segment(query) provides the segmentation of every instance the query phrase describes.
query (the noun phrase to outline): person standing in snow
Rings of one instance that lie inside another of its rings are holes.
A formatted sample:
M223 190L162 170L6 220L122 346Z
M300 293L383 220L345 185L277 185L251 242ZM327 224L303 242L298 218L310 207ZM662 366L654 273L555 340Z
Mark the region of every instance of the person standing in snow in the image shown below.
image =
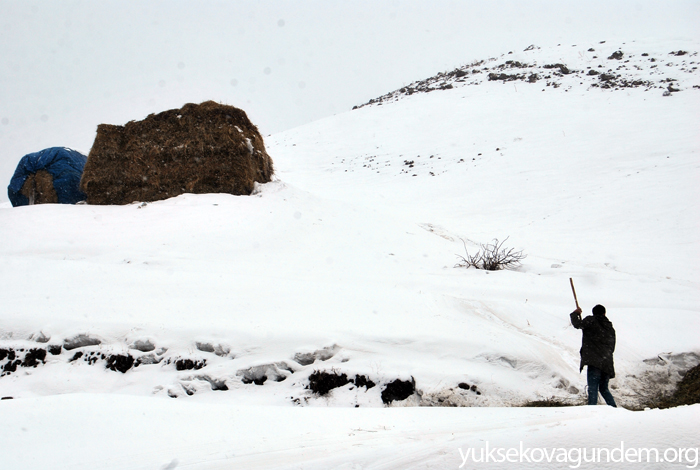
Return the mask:
M615 376L613 357L616 341L616 334L612 324L606 316L606 308L601 305L596 305L592 310L593 315L582 319L581 316L582 310L578 308L570 314L571 322L574 327L582 330L583 335L582 339L580 371L587 365L588 401L588 405L597 405L599 391L608 405L616 407L615 401L608 387L609 380Z

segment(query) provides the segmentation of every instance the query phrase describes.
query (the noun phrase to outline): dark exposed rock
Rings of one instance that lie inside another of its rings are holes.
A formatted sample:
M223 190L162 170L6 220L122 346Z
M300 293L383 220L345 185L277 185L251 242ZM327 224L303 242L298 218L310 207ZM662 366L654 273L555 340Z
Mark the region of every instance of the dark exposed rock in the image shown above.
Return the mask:
M561 74L566 75L570 74L571 72L566 65L558 63L556 64L548 64L543 66L543 68L548 69L558 69Z
M294 361L302 365L309 365L313 363L317 360L325 361L331 358L336 354L339 349L337 345L333 345L331 346L316 350L312 352L301 353L297 353L293 356Z
M228 386L226 385L225 381L221 380L222 381L217 381L211 380L210 383L213 391L225 391L229 390Z
M15 353L13 349L6 349L2 348L4 349L0 349L0 360L3 360L7 358L7 359L11 361L15 359Z
M489 73L488 77L489 81L506 81L523 80L525 76L521 74Z
M196 348L201 351L206 352L214 353L214 347L211 343L206 343L196 342Z
M618 51L615 52L608 57L609 60L620 60L623 58L624 54L623 52L618 50Z
M84 359L84 361L90 365L94 365L98 360L99 357L98 356L95 352L90 352Z
M80 334L70 338L64 340L64 347L66 350L70 350L82 347L97 345L101 344L101 340L89 336L84 334Z
M294 360L300 364L304 366L309 365L315 362L316 358L316 356L312 353L296 353L294 356Z
M34 340L39 343L46 343L50 340L50 336L45 335L43 332L40 332L39 334L34 337Z
M309 383L308 388L318 395L327 395L332 389L344 386L345 385L350 382L345 373L340 374L335 371L330 372L320 371L314 371L309 377Z
M141 365L146 365L157 364L161 362L163 358L152 353L150 354L146 354L139 357L135 360L134 367L137 367Z
M185 370L198 370L202 368L206 365L206 360L203 359L194 361L190 359L179 359L175 362L176 370L180 371Z
M225 391L229 390L228 385L227 387L225 379L215 379L206 375L201 376L197 376L196 378L207 382L211 385L211 389L214 391Z
M52 344L54 345L49 345L47 349L50 354L53 355L60 355L62 351L62 346L59 344Z
M106 366L105 367L109 369L114 371L118 371L124 373L132 367L134 363L134 358L130 355L112 355L107 358Z
M213 345L215 344L208 343L196 342L196 348L201 351L206 352L213 353L221 357L227 356L230 352L230 348L219 344Z
M354 380L352 382L358 387L365 387L369 389L373 388L376 384L365 376L363 375L356 375Z
M254 383L257 385L262 385L269 379L278 382L284 381L289 376L288 372L293 372L293 368L285 362L277 362L279 363L262 364L237 371L237 375L241 376L243 383L247 384Z
M8 374L17 370L17 367L21 366L22 362L20 360L16 360L14 361L8 360L8 361L3 368L3 372Z
M251 378L243 376L242 381L245 384L250 384L252 383L256 385L262 385L267 381L268 377L265 375L262 375Z
M22 363L22 367L36 367L40 362L44 364L47 352L45 349L35 348L37 349L30 349L25 355L24 361Z
M415 381L412 377L411 381L404 381L397 379L387 385L381 393L381 397L384 404L389 404L394 401L401 401L411 396L415 391Z
M525 68L530 67L530 64L525 64L518 61L515 61L509 60L505 62L504 66L511 68Z
M146 339L144 340L140 339L133 342L130 348L133 349L143 352L149 352L154 350L155 346L150 340Z

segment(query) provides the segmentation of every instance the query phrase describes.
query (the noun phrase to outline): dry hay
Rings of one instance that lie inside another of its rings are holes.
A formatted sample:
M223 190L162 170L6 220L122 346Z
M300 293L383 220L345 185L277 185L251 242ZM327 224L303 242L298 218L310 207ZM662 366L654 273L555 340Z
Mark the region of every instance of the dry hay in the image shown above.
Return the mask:
M26 179L20 190L21 194L25 196L29 201L29 205L37 204L58 203L58 196L54 186L54 180L52 175L46 170L39 170L34 174L30 174Z
M127 204L137 201L156 201L187 193L228 193L236 195L250 195L256 182L263 183L269 182L273 173L273 162L265 150L263 139L256 126L252 124L243 110L211 101L198 104L189 103L181 108L150 115L142 121L131 121L123 126L102 124L98 126L96 138L87 160L80 185L81 190L86 193L88 204Z

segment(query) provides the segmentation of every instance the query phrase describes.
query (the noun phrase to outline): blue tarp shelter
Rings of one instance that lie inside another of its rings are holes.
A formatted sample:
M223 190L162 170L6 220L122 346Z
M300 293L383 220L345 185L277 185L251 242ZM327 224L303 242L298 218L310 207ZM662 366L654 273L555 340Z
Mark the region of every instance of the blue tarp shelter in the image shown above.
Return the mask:
M24 184L28 177L42 170L47 172L53 177L53 185L60 204L73 204L85 200L86 196L79 188L81 178L87 157L79 152L63 147L52 147L33 153L24 156L20 161L8 187L8 196L13 206L29 205L30 201L21 191Z

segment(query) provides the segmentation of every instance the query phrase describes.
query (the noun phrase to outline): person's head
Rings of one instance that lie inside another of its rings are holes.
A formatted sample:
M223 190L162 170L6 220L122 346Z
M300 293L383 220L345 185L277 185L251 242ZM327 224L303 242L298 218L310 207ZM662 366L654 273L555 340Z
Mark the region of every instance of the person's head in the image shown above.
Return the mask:
M604 315L606 314L606 310L604 306L600 305L596 305L592 310L593 315Z

